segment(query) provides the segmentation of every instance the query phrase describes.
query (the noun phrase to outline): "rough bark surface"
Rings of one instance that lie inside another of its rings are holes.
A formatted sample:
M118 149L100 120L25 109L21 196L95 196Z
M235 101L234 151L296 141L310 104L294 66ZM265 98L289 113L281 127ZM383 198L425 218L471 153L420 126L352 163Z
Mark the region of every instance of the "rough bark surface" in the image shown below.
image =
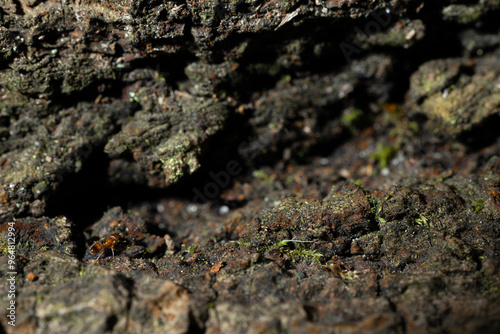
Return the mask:
M2 0L0 8L0 199L0 326L9 333L438 333L500 333L500 45L500 1L330 1L204 0L184 1ZM10 309L15 300L15 327Z

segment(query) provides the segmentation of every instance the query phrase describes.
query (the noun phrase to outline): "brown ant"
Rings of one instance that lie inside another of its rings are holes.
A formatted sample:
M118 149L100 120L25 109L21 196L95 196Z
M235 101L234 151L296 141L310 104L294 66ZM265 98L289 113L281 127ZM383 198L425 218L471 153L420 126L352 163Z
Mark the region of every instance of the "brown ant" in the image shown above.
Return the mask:
M90 255L91 253L94 257L97 253L98 255L97 260L102 256L107 249L111 249L114 258L114 248L115 244L121 242L121 237L118 233L114 233L110 235L111 236L101 238L101 239L93 243L91 247L89 249Z

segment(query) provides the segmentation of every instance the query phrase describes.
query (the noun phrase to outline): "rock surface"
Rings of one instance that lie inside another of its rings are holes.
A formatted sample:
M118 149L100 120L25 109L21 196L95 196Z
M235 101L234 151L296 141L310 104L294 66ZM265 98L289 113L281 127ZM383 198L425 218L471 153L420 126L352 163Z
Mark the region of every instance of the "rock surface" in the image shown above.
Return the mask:
M409 1L145 1L7 1L0 8L0 271L0 325L7 333L383 333L500 332L500 51L499 1L493 0L470 3ZM10 309L15 300L15 327Z

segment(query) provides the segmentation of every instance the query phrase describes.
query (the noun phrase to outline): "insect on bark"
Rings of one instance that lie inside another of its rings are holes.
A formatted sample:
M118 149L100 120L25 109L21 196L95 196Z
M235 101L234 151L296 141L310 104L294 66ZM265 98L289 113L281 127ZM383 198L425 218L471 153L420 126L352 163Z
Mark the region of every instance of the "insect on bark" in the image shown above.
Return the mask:
M114 258L114 247L117 243L121 242L121 238L119 234L118 233L114 233L109 236L105 237L104 237L97 241L93 243L91 247L89 249L90 254L94 256L98 254L97 260L104 254L107 249L111 249Z

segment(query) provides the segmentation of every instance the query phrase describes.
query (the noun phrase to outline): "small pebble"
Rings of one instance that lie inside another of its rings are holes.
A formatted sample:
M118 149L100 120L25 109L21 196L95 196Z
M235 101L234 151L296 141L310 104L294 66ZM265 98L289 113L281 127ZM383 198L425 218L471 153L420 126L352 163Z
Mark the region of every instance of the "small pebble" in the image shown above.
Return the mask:
M163 203L162 205L161 203L157 205L157 208L156 208L159 213L163 213L164 212L164 208Z
M225 205L224 205L220 207L219 210L219 214L224 215L222 214L227 214L229 211L229 207Z
M327 158L321 158L319 161L320 164L324 166L327 166L329 163L329 159Z
M187 211L190 213L194 213L198 211L198 209L196 205L194 204L189 204L187 207Z

